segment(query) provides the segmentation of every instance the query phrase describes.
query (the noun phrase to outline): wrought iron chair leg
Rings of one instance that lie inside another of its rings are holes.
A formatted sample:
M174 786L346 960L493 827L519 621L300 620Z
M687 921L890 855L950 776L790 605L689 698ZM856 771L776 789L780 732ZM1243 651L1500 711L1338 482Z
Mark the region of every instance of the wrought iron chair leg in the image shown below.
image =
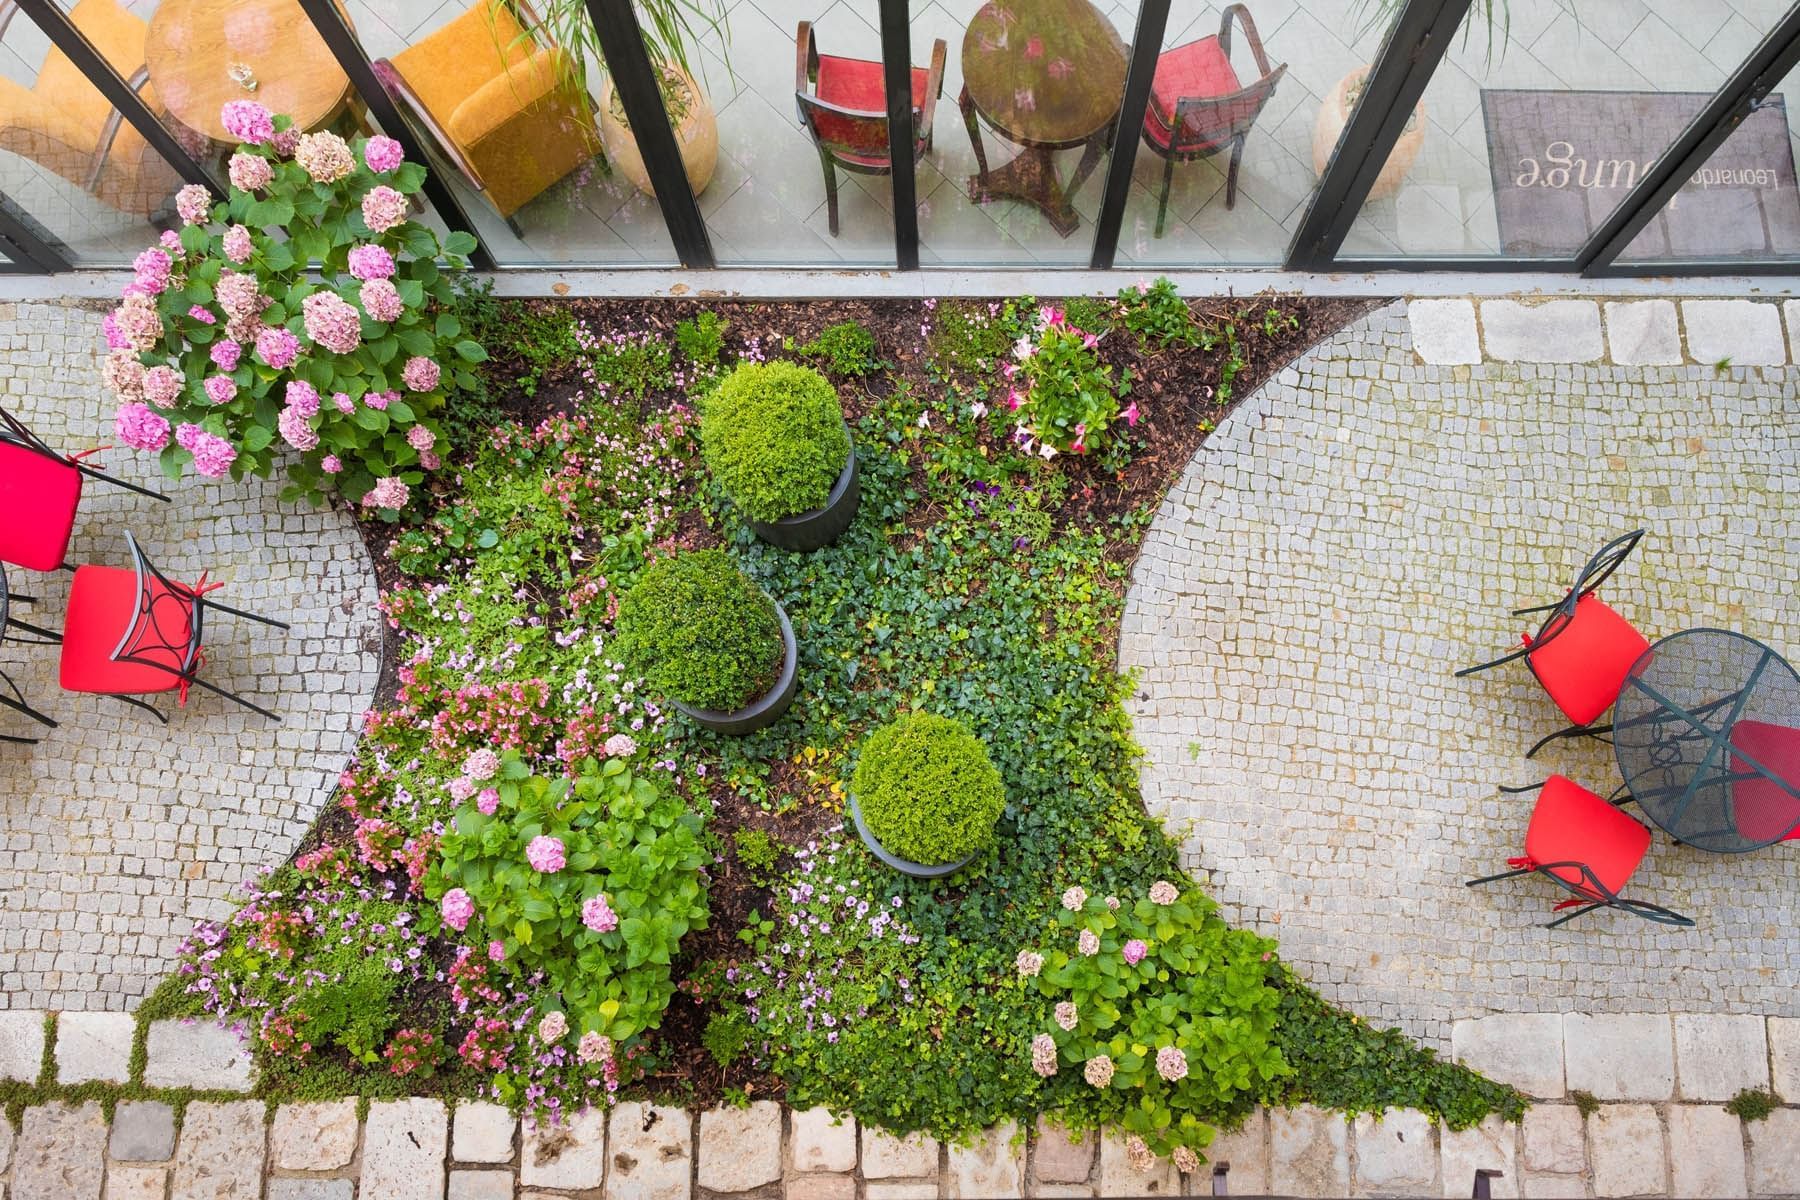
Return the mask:
M77 469L88 476L163 502L172 502L172 498L167 495L108 475L84 464L76 463Z
M1553 741L1579 736L1590 736L1597 737L1612 732L1613 726L1609 724L1602 726L1571 726L1548 735L1538 741L1527 753L1526 758L1532 758L1540 750Z
M239 609L210 600L204 600L205 607L255 621L284 630L288 630L292 627L284 622Z
M12 601L35 605L38 598L14 591L9 591L9 598Z
M1515 617L1550 611L1559 607L1565 601L1558 601L1547 604L1514 610L1509 614Z
M223 697L279 723L282 719L275 713L224 689L198 678L190 679L191 683L213 693Z
M0 631L0 640L13 641L28 644L37 644L44 645L61 643L61 635L33 624L9 617ZM26 638L8 636L5 630L19 629L34 636Z
M1530 653L1532 647L1524 647L1500 658L1474 666L1456 671L1454 677L1461 678L1493 668L1516 660L1524 657Z
M38 744L39 739L21 737L9 735L0 735L0 742L16 744L31 745Z
M21 699L16 699L0 694L0 704L12 709L50 728L58 728L58 723L47 715L35 709Z
M1558 927L1580 916L1597 908L1606 906L1603 901L1595 901L1573 909L1565 915L1546 923L1544 927L1548 929Z
M1465 882L1465 886L1472 887L1533 873L1531 868L1524 869L1517 869L1494 875L1469 880Z
M170 719L159 710L149 703L132 697L114 694L110 697L148 712L162 724L167 725Z
M1539 791L1544 785L1543 781L1538 783L1516 787L1499 786L1498 791L1504 794L1521 794Z
M1154 235L1160 239L1164 234L1167 207L1172 186L1172 177L1174 165L1173 156L1164 160L1165 164L1157 211L1157 218Z

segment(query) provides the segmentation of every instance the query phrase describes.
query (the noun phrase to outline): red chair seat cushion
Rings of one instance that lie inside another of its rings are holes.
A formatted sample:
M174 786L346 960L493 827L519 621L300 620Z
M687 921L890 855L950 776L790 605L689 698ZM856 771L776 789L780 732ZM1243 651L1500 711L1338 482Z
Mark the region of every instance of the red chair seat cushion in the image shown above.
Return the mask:
M1152 84L1151 102L1163 128L1172 125L1180 101L1184 99L1224 97L1241 90L1242 85L1217 36L1213 35L1165 52L1159 57ZM1147 121L1147 128L1159 123Z
M815 121L819 136L840 148L851 147L851 152L839 152L838 157L857 164L877 167L891 164L891 156L887 150L886 101L883 64L877 61L821 55L815 88L817 99L861 115L854 117L828 112L816 112ZM914 67L911 73L911 100L915 111L922 111L926 103L928 70Z
M1759 841L1800 839L1800 783L1800 729L1755 720L1741 719L1733 724L1730 736L1731 746L1753 757L1759 765L1786 780L1793 791L1760 774L1731 784L1732 808L1737 827L1744 837ZM1732 775L1749 774L1752 769L1743 759L1733 755L1730 767Z
M85 564L77 569L71 587L64 629L60 666L60 684L64 690L112 695L155 694L179 688L185 648L181 626L192 619L192 599L167 589L152 577L148 582L154 594L152 609L159 623L158 631L140 640L153 644L130 647L128 653L147 662L118 662L111 657L138 613L139 591L137 572L127 569ZM164 649L162 642L176 642L175 649Z
M81 495L83 475L67 460L50 457L14 442L0 441L0 526L0 561L32 570L48 571L57 569L64 561Z
M1552 699L1574 726L1589 725L1614 704L1633 665L1649 648L1648 640L1627 621L1590 593L1577 602L1573 616L1563 630L1527 656L1528 665Z
M1603 886L1616 895L1621 891L1649 848L1652 836L1647 828L1597 794L1559 775L1547 779L1533 812L1525 838L1525 855L1538 865L1563 862L1585 863ZM1549 871L1589 895L1593 894L1580 869L1565 866Z

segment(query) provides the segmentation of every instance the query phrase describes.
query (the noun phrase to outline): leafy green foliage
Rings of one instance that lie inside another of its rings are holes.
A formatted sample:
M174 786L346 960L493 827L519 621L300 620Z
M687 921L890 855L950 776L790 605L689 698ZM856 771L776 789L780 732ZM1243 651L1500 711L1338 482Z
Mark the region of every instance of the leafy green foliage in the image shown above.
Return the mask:
M385 962L363 955L361 946L335 948L320 966L327 979L300 991L286 1010L302 1037L316 1049L329 1043L342 1047L353 1057L365 1063L377 1062L384 1037L397 1019L392 1007L399 979Z
M797 347L796 352L804 356L821 360L830 374L846 377L861 377L874 371L879 365L876 339L870 331L856 321L845 321L827 327L814 339Z
M496 301L492 295L492 283L466 284L458 282L456 312L473 338L487 346L497 366L504 366L504 382L527 396L535 395L542 382L565 371L577 358L579 350L576 339L577 321L573 311L566 305L545 301ZM492 378L494 370L481 373ZM458 409L466 402L459 397ZM459 281L471 278L458 275Z
M573 1030L598 1032L621 1043L659 1025L674 988L670 970L683 935L708 923L708 905L699 870L710 860L700 842L700 820L677 797L666 794L613 758L598 766L588 759L575 779L533 776L512 750L502 756L496 812L484 815L476 802L460 806L439 845L441 857L426 876L425 895L441 903L452 889L461 889L475 906L463 936L474 942L502 941L507 968L525 980L542 973L548 1006L565 1011ZM532 862L530 847L541 837L559 842L564 865L548 872ZM594 912L596 897L612 912L611 929ZM425 917L427 929L441 929L447 917L442 913Z
M617 650L632 670L646 679L654 693L707 709L733 712L765 694L779 677L784 644L774 602L734 564L729 554L721 550L702 550L675 555L650 565L619 604Z
M1032 335L1021 345L1025 352L1019 365L1022 401L1017 417L1035 439L1059 452L1083 453L1104 447L1108 441L1108 429L1121 412L1120 397L1129 391L1129 380L1114 381L1112 365L1102 363L1095 348L1098 337L1069 323L1061 312L1049 306L1042 310Z
M709 1019L702 1035L702 1046L721 1068L729 1068L747 1053L755 1031L739 1009L716 1014Z
M590 378L603 391L614 391L640 401L649 393L673 386L673 351L666 340L652 333L620 333L587 341L583 346Z
M935 302L929 313L928 349L930 366L942 379L973 380L992 373L1006 360L1016 339L1025 331L1018 302L1010 300L1001 302L953 301Z
M880 843L891 853L926 866L957 862L986 846L1005 804L1003 785L983 743L959 721L916 711L878 729L863 742L852 785L866 824Z
M1771 1114L1782 1106L1781 1099L1768 1089L1754 1088L1745 1088L1736 1093L1724 1106L1727 1112L1747 1122L1766 1120Z
M769 879L782 854L782 847L766 832L760 829L745 827L734 831L733 844L735 856L753 881L761 883Z
M1119 318L1118 307L1113 301L1101 297L1080 296L1068 298L1063 304L1064 319L1081 330L1103 335L1116 327Z
M709 376L719 370L724 350L724 336L731 323L712 310L703 310L691 318L685 318L677 323L675 334L677 347L684 358L703 374Z
M1590 1092L1579 1089L1570 1091L1570 1098L1581 1116L1585 1119L1593 1116L1600 1109L1600 1101Z
M1192 312L1185 301L1179 296L1173 283L1165 277L1160 277L1147 288L1132 285L1121 289L1118 295L1118 305L1123 326L1136 336L1140 351L1193 347L1200 344L1200 332Z
M823 506L850 455L850 441L835 389L819 372L787 362L741 363L704 399L700 434L703 459L728 496L753 520L773 522Z

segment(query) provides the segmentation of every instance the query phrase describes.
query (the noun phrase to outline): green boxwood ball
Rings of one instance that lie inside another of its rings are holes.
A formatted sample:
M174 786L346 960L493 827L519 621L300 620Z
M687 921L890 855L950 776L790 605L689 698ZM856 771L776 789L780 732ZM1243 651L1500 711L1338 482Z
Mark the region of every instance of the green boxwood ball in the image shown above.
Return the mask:
M863 743L851 786L866 825L882 846L894 855L926 866L958 862L987 845L1005 804L1002 780L983 743L958 721L927 713L911 713L871 733Z
M630 670L644 678L654 694L706 709L732 712L766 694L779 678L785 649L775 603L744 573L724 550L685 552L651 564L621 600L617 620L619 654Z
M823 506L847 462L851 447L839 400L830 382L816 370L787 362L740 363L702 403L700 433L702 453L709 470L735 504L750 519L770 524Z

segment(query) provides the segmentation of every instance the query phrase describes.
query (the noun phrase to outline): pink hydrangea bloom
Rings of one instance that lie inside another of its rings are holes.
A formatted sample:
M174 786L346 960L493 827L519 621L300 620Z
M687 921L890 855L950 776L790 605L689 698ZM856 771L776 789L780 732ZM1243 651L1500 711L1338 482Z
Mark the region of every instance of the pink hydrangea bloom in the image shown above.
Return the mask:
M499 755L490 748L481 748L472 752L466 759L464 765L464 773L471 779L478 781L491 780L498 772L501 766Z
M194 424L185 423L177 428L175 437L176 443L191 453L196 471L204 475L216 478L225 476L238 453L229 441L206 431Z
M474 901L463 888L453 888L446 892L440 902L440 913L445 924L454 930L460 932L464 930L475 913Z
M307 414L292 405L282 409L277 419L277 427L283 439L295 450L304 453L316 449L319 443L319 435L311 425Z
M1115 1072L1115 1065L1109 1055L1101 1054L1088 1059L1084 1066L1084 1077L1089 1084L1097 1088L1105 1088L1110 1084Z
M488 959L496 964L505 961L505 950L503 941L497 940L491 940L487 948Z
M269 186L273 180L273 166L267 158L257 154L240 151L232 155L228 164L228 176L232 186L246 192L254 192Z
M301 416L309 418L317 414L321 405L319 394L310 382L296 379L290 381L286 384L284 397L286 405L300 412Z
M171 407L180 394L184 380L181 374L172 367L160 364L145 370L142 379L142 388L146 401L160 408Z
M554 1044L562 1040L568 1033L569 1027L566 1015L559 1011L551 1011L540 1020L536 1032L539 1039L546 1044Z
M368 408L380 411L386 410L393 401L398 399L398 393L391 391L367 392L363 398L363 402Z
M452 779L446 788L453 800L460 802L465 801L476 791L476 784L466 775L461 775Z
M270 141L274 136L273 118L269 110L261 104L251 100L237 99L225 103L220 110L220 123L231 136L241 142L255 145Z
M207 325L214 325L218 318L209 310L201 305L193 305L188 311L188 316L192 319Z
M388 250L376 244L363 244L353 247L348 254L348 271L354 278L364 281L392 278L396 269L394 259Z
M1040 1033L1034 1037L1032 1044L1032 1066L1035 1073L1046 1078L1053 1076L1057 1073L1058 1054L1054 1039L1050 1034Z
M339 391L334 393L332 398L334 405L341 414L350 415L355 411L355 402L347 393Z
M142 403L128 403L121 406L116 415L115 430L118 439L124 444L140 451L159 452L169 444L172 427L167 419Z
M226 339L214 343L209 354L210 360L223 371L235 370L240 360L242 348L237 342Z
M1066 1032L1074 1030L1079 1022L1079 1014L1078 1007L1073 1002L1063 1001L1056 1004L1053 1015L1056 1024Z
M526 852L527 862L538 872L548 874L559 872L566 864L564 845L560 839L549 835L538 835L528 844Z
M407 432L407 441L416 451L423 453L431 450L436 441L436 435L427 427L423 425L416 425Z
M1158 880L1151 885L1148 894L1150 900L1160 906L1166 906L1174 903L1179 897L1179 890L1174 884L1164 880Z
M1184 1052L1176 1047L1170 1046L1159 1049L1156 1058L1157 1073L1165 1080L1171 1082L1179 1081L1188 1075L1189 1065Z
M582 921L586 927L597 932L607 933L617 929L619 921L618 915L611 907L607 897L603 894L597 894L584 903L582 909Z
M206 378L203 383L204 391L213 404L220 405L227 403L233 399L237 393L237 384L226 375L214 375Z
M355 171L355 156L349 145L337 134L327 131L302 134L294 148L294 159L316 183L334 183Z
M116 311L106 313L102 319L102 329L108 350L119 350L128 348L127 340L119 325Z
M321 459L320 468L325 474L335 474L342 471L342 463L340 458L333 454L328 454Z
M121 401L134 402L143 399L143 369L134 353L128 350L112 350L102 363L101 370L103 382Z
M1092 930L1082 929L1078 937L1078 952L1084 956L1094 956L1099 952L1100 946L1099 938Z
M209 219L212 205L212 195L205 186L198 184L187 184L178 191L176 199L177 212L184 224L190 225L203 224Z
M403 303L394 284L388 279L374 279L363 284L360 290L360 297L364 310L373 321L392 322L401 316L404 308Z
M403 380L408 390L415 392L428 392L437 386L441 373L439 365L432 359L420 356L415 356L408 359L403 369Z
M297 127L290 125L287 129L277 132L271 140L271 146L279 157L286 159L294 157L299 138L302 136L302 131Z
M262 329L256 340L256 354L271 367L280 370L292 365L299 353L300 345L298 337L285 327L273 326Z
M1067 910L1073 912L1079 912L1085 904L1088 896L1084 888L1077 886L1071 886L1062 893L1061 904Z
M248 261L254 253L254 243L250 231L244 225L233 225L226 230L222 240L222 246L225 256L234 263L242 264Z
M1130 965L1135 965L1143 959L1147 952L1147 944L1139 939L1130 939L1124 946L1122 952L1125 962Z
M152 247L137 255L133 263L135 282L153 294L159 294L167 288L173 261L169 254L159 247Z
M421 451L420 456L420 464L426 471L434 471L438 469L442 461L439 455L431 451Z
M163 323L153 301L141 294L126 297L112 313L113 330L118 335L121 345L113 347L144 351L152 349L162 338L164 331Z
M364 148L364 161L372 172L385 173L398 167L404 160L404 149L398 141L384 135L376 135L369 139Z
M374 485L362 498L362 506L399 510L406 506L410 495L408 485L396 476L386 476L378 479Z
M215 299L229 318L237 318L258 315L267 304L259 293L256 279L253 275L226 270L221 271L219 279L215 286Z
M478 811L485 815L492 815L497 809L499 801L499 794L497 789L493 787L485 787L477 794L476 803Z
M630 735L623 733L617 733L609 737L604 744L604 751L608 757L628 757L636 752L637 747L635 741Z
M380 234L405 222L407 218L408 202L405 196L396 190L385 185L378 185L365 194L361 203L361 210L365 223L373 233Z
M614 1048L612 1040L597 1031L588 1031L582 1035L578 1043L577 1056L582 1063L590 1065L603 1062L611 1058Z
M354 352L361 343L360 316L355 308L332 291L320 291L307 296L302 302L304 326L309 337L316 343L335 353L346 354Z
M1187 1146L1176 1146L1171 1153L1171 1160L1178 1170L1189 1175L1197 1173L1200 1169L1202 1162L1196 1151Z
M169 253L173 259L179 259L183 257L185 252L181 244L179 234L172 230L165 230L159 237L159 243L163 249Z

